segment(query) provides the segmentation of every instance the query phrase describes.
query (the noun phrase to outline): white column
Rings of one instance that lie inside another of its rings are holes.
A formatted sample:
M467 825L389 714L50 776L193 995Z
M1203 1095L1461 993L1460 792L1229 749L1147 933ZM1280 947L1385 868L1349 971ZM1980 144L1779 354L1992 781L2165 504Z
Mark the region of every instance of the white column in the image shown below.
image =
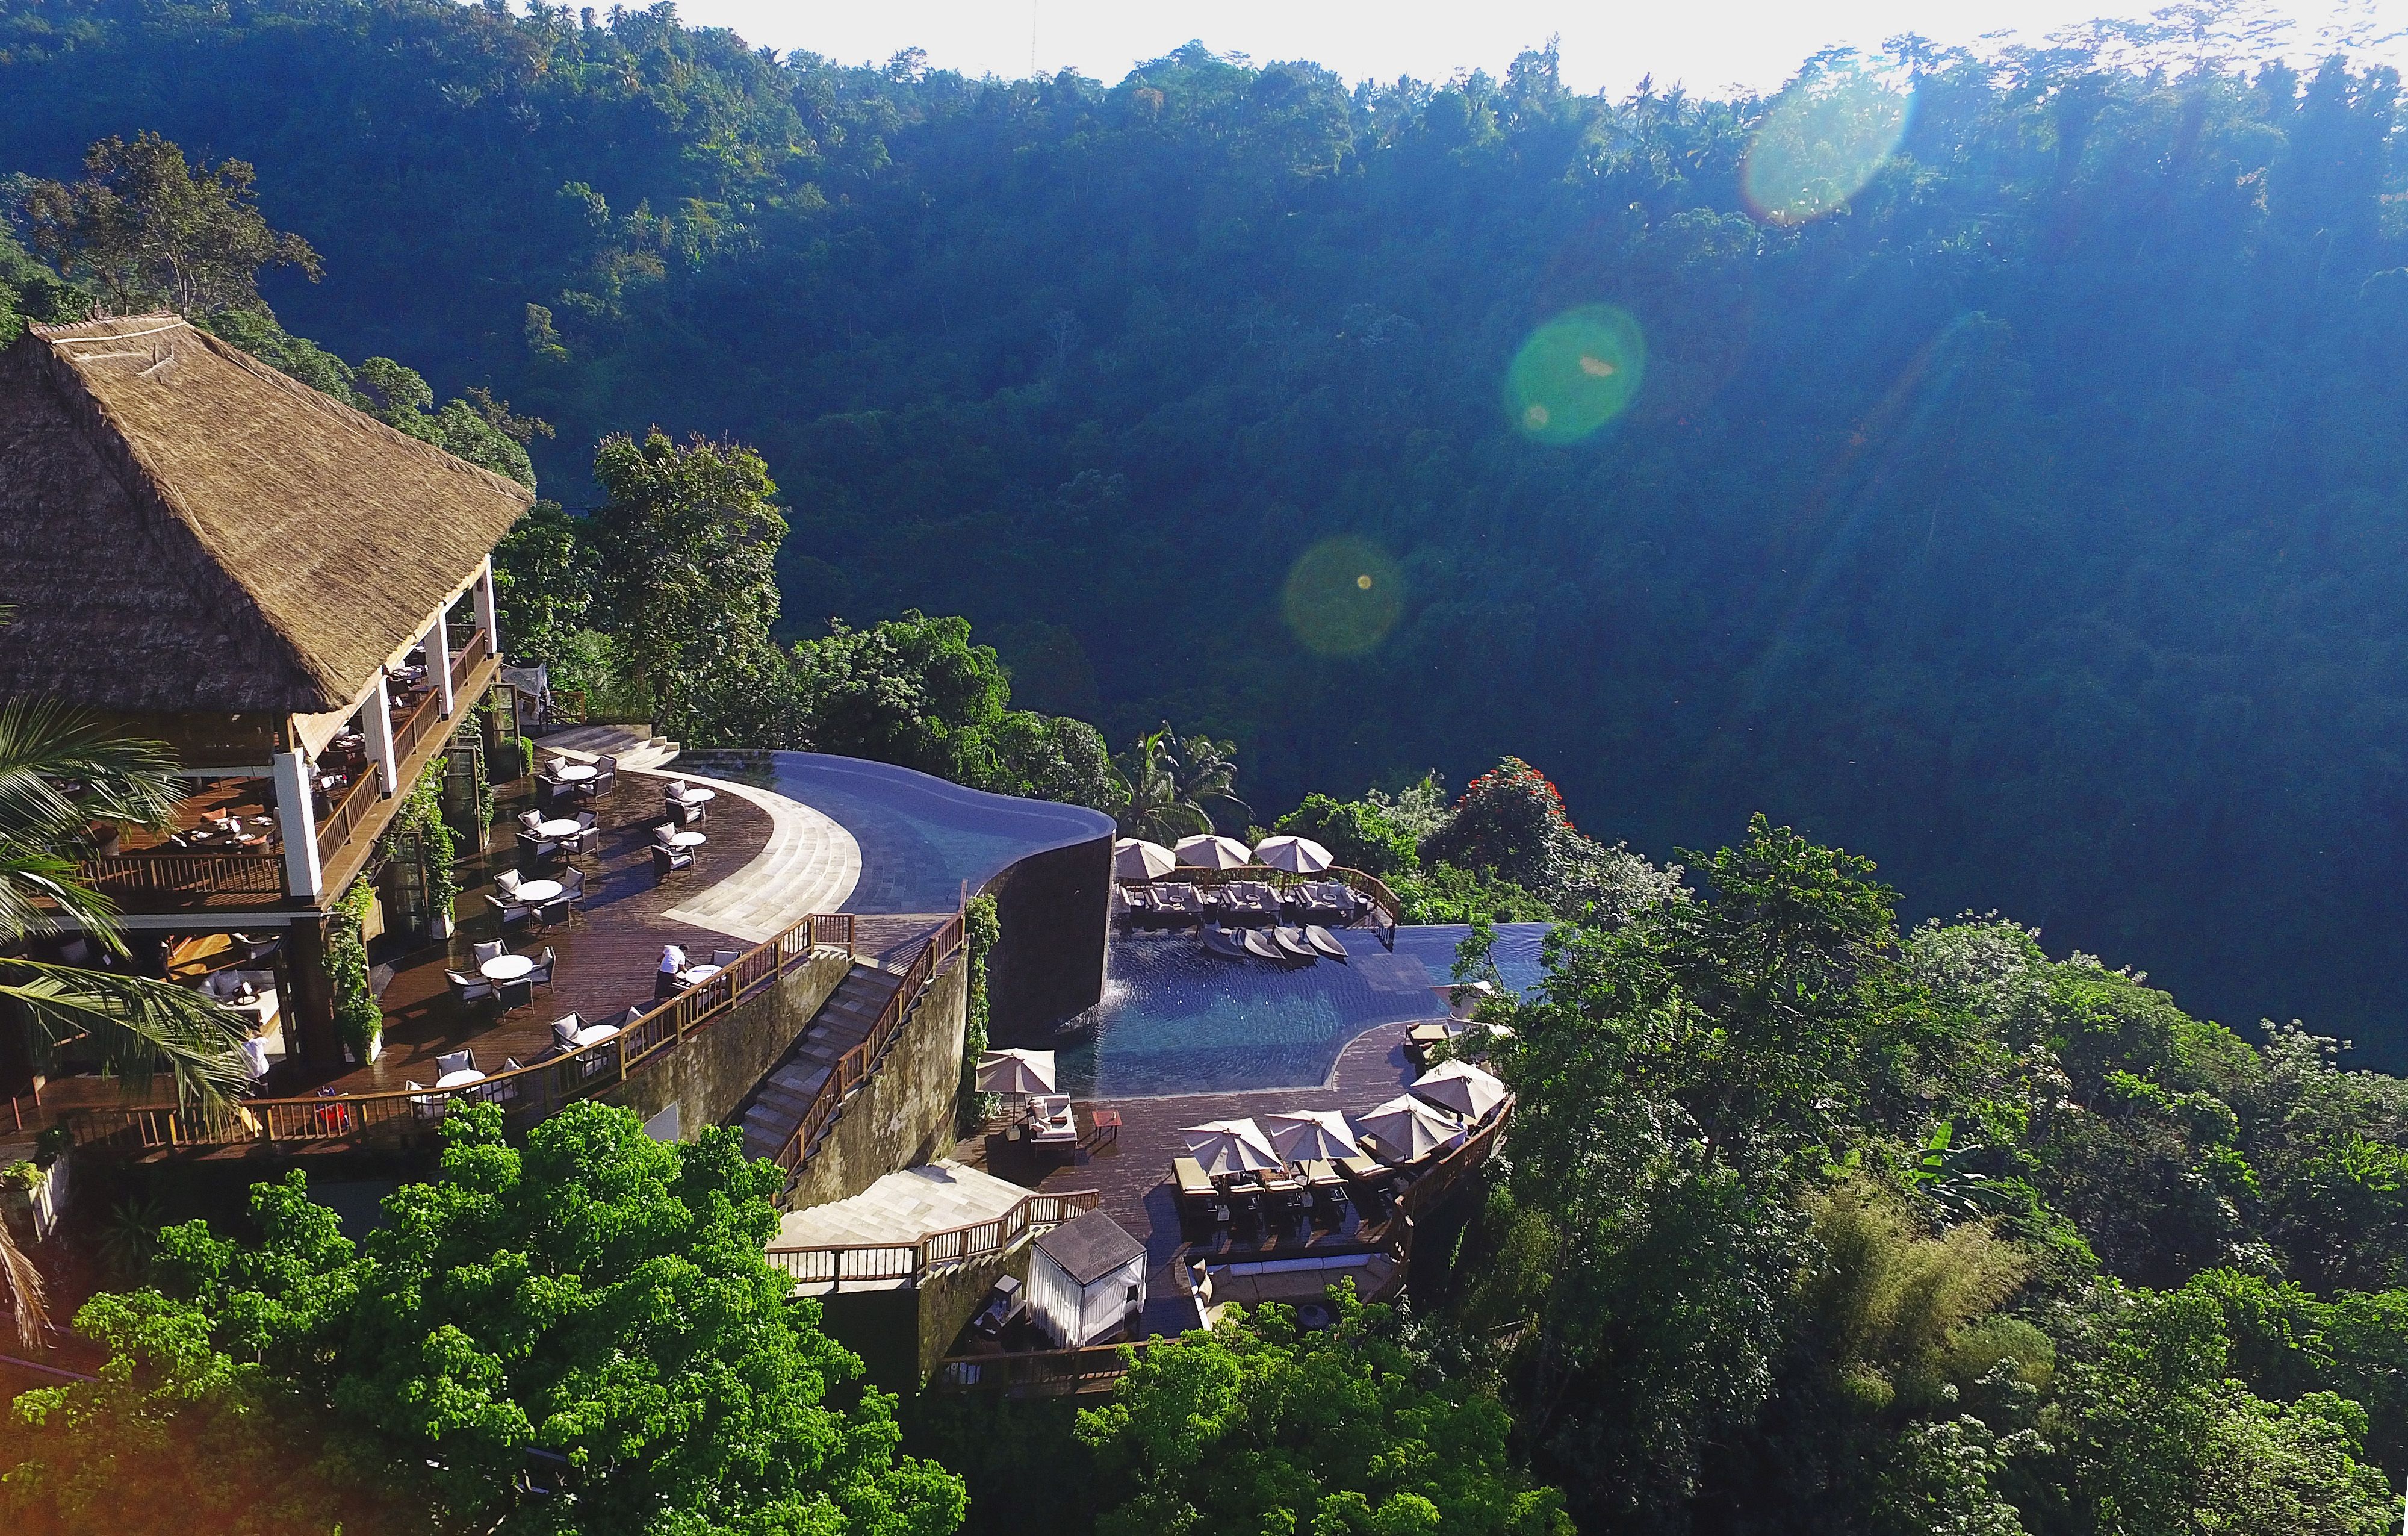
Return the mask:
M478 625L485 631L489 648L498 663L504 654L501 636L499 635L491 560L489 556L482 564L474 590L474 603Z
M315 898L323 896L323 877L317 840L309 761L303 753L279 753L273 759L274 794L285 864L288 893L294 897Z
M435 681L441 716L449 720L454 712L453 686L451 667L448 622L448 603L437 610L433 625L424 641L430 670Z
M380 669L374 692L364 707L364 712L369 717L363 723L368 754L378 770L381 793L389 797L400 792L391 717L391 696L387 680Z

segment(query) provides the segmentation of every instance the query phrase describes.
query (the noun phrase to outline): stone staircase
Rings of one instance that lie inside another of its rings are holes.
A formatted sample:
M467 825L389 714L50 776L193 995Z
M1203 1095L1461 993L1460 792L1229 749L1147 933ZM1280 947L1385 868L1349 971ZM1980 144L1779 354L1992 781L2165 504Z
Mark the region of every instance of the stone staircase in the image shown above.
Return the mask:
M776 1157L815 1101L843 1054L865 1040L903 980L899 973L857 963L815 1015L795 1044L755 1088L735 1116L745 1136L748 1157Z
M659 768L673 760L680 753L680 743L672 739L638 732L646 728L619 725L580 725L551 733L536 739L538 753L552 753L579 761L589 761L605 754L617 756L619 768L631 769Z

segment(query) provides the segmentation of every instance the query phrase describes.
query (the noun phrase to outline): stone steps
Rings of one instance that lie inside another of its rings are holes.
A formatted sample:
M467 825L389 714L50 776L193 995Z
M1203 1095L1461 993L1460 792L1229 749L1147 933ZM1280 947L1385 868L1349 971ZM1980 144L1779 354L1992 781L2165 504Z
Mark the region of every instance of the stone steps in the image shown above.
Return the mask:
M754 1088L734 1120L744 1131L748 1157L775 1157L784 1147L846 1053L864 1041L900 985L901 977L857 963L818 1011L799 1039Z

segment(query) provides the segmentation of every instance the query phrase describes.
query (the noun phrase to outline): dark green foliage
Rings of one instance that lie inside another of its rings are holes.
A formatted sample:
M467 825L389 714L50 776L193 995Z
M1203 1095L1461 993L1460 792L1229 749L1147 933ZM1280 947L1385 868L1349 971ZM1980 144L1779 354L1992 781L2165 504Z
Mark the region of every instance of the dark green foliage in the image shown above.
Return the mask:
M1417 844L1412 835L1388 819L1379 807L1361 801L1340 802L1321 794L1308 796L1297 810L1279 819L1272 831L1304 836L1324 844L1340 865L1386 879L1418 870Z
M959 617L928 618L916 610L857 630L838 622L824 638L795 646L794 671L810 713L811 744L815 750L895 763L965 783L984 784L996 775L995 733L1006 715L1010 684L992 647L971 642L969 623Z
M523 16L441 0L277 0L213 10L149 0L62 0L0 19L0 166L69 179L93 140L150 129L256 165L261 210L321 251L328 280L268 286L296 326L347 355L402 355L451 388L475 380L564 427L544 478L584 502L587 444L639 423L734 434L763 452L797 528L779 570L788 613L866 624L910 607L1071 640L1116 743L1168 714L1243 742L1265 806L1435 763L1461 780L1511 743L1642 849L1701 841L1756 805L1879 856L1927 914L1993 902L2047 918L2055 940L2149 960L2200 1006L2237 1018L2277 1011L2368 1036L2408 949L2386 909L2404 858L2381 741L2401 696L2398 447L2408 299L2393 78L2380 70L2196 67L2180 35L2139 41L2163 70L2112 68L2072 47L1977 59L1933 47L1900 153L1845 209L1803 224L1759 223L1740 199L1740 167L1765 104L1652 91L1615 102L1564 92L1544 51L1495 77L1356 88L1306 63L1246 67L1191 46L1117 81L996 81L765 53L654 9ZM1516 347L1550 317L1604 301L1644 332L1646 375L1623 416L1572 447L1524 438L1498 403ZM1405 591L1394 627L1363 655L1312 653L1282 618L1283 576L1306 551L1343 537L1384 549Z
M1459 1536L1464 1533L1571 1536L1559 1496L1516 1473L1508 1456L1509 1419L1500 1405L1456 1384L1430 1385L1426 1364L1395 1338L1389 1309L1360 1305L1348 1284L1330 1292L1338 1321L1320 1332L1298 1328L1293 1310L1275 1305L1145 1351L1108 1407L1081 1413L1078 1434L1096 1450L1101 1536L1173 1536L1211 1531L1312 1531L1335 1536Z
M552 501L537 502L493 553L497 618L512 656L558 668L576 666L579 635L588 628L598 575L595 553L580 523ZM555 685L582 686L582 680L562 679Z
M977 1087L976 1069L981 1056L988 1048L991 1013L987 984L987 958L1000 932L996 897L982 893L968 903L964 914L968 976L968 998L956 1121L963 1134L972 1134L984 1120L993 1099Z
M761 1252L776 1225L773 1169L742 1160L740 1137L721 1128L681 1146L652 1141L630 1112L586 1102L538 1126L522 1150L503 1141L498 1111L469 1105L447 1118L441 1175L387 1199L387 1222L356 1249L294 1175L252 1191L260 1245L238 1244L194 1222L165 1234L157 1290L95 1299L78 1322L119 1349L108 1379L22 1399L21 1413L43 1421L6 1485L21 1509L68 1527L103 1489L135 1513L218 1509L281 1473L259 1517L262 1528L475 1531L693 1533L808 1529L945 1536L962 1518L962 1486L937 1467L897 1456L892 1400L872 1392L848 1413L827 1406L829 1393L859 1376L858 1361L818 1331L816 1303L796 1300Z

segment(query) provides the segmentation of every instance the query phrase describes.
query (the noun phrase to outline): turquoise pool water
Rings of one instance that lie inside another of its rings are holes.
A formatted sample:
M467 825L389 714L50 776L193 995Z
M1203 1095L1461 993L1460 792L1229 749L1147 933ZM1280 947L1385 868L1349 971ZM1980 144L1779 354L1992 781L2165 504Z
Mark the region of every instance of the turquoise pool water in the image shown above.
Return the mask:
M1376 1025L1444 1016L1446 1010L1432 985L1445 983L1467 928L1458 925L1399 928L1393 955L1367 931L1342 931L1350 960L1294 969L1222 957L1206 951L1193 932L1136 933L1111 940L1104 1000L1071 1025L1056 1059L1060 1084L1071 1095L1113 1098L1312 1086L1325 1083L1344 1043ZM1501 925L1493 955L1507 985L1525 991L1538 981L1545 924Z
M1112 819L1083 808L989 794L895 766L816 754L782 752L758 754L690 754L681 758L697 772L768 788L823 811L852 833L860 846L863 868L859 882L841 910L858 913L941 912L954 910L965 883L973 895L1009 866L1028 855L1112 835Z

